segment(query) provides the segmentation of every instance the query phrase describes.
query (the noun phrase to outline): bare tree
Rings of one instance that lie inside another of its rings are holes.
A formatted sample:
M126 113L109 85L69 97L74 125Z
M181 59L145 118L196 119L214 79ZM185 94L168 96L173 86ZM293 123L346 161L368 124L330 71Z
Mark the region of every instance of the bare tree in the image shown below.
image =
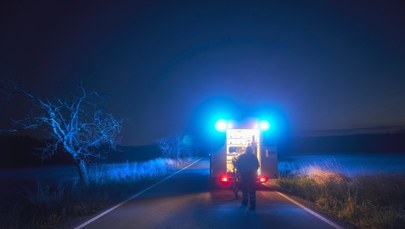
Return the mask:
M193 145L189 136L180 134L177 134L169 136L163 137L157 140L159 147L163 154L163 156L175 159L178 159L182 157L189 157L194 155L196 150L196 149Z
M58 99L50 100L47 98L41 98L22 90L18 90L30 98L40 111L38 115L32 115L22 120L16 122L24 127L22 128L29 129L43 127L50 133L50 139L42 149L41 159L46 159L53 156L62 147L72 158L77 166L81 182L88 186L89 182L87 165L92 158L100 158L112 149L115 149L121 127L121 123L110 114L102 111L95 100L98 96L96 92L88 94L84 88L80 86L80 95L75 97L71 100L64 100Z

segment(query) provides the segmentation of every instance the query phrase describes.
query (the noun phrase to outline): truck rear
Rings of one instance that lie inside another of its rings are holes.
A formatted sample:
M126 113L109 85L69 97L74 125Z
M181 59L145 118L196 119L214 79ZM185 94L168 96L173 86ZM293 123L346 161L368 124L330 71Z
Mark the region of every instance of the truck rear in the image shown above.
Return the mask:
M268 129L268 125L261 123L248 125L243 128L233 128L234 125L225 125L221 130L227 133L224 141L224 145L220 150L211 153L210 162L210 174L213 179L222 184L226 185L232 183L236 169L234 166L234 160L240 155L245 152L246 146L251 146L254 150L254 154L257 156L260 166L257 172L258 182L263 183L267 182L269 179L278 177L277 161L277 150L275 141L272 141L272 144L263 144L262 132Z

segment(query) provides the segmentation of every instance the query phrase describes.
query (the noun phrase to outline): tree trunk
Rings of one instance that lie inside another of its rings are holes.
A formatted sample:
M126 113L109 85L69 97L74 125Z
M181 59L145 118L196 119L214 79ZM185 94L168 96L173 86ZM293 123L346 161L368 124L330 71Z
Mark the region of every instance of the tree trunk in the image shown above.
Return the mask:
M83 160L79 160L76 162L78 167L80 180L81 184L85 184L83 185L87 186L89 185L89 179L88 175L87 166L86 162Z

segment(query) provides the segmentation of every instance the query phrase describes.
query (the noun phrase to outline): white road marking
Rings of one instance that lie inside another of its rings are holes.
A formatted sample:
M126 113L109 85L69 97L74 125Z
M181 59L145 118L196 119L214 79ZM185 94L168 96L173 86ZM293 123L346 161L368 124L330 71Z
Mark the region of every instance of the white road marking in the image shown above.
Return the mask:
M137 197L156 186L163 182L167 180L184 170L190 167L202 159L203 158L201 158L181 169L172 174L167 177L166 177L154 184L135 194L129 198L122 202L106 210L90 219L80 225L74 228L76 229L80 229L95 221L105 215L112 211L128 202L133 199Z
M328 224L336 229L343 229L342 227L327 219L319 214L304 206L296 201L292 199L286 195L280 192L276 191L276 193L280 195L291 202L307 211L309 213L321 220Z
M336 229L343 229L342 227L331 221L327 219L319 214L304 206L298 202L294 200L286 195L280 192L276 191L275 191L276 193L289 201L303 209L317 218L323 221ZM268 185L264 185L268 187L270 186Z

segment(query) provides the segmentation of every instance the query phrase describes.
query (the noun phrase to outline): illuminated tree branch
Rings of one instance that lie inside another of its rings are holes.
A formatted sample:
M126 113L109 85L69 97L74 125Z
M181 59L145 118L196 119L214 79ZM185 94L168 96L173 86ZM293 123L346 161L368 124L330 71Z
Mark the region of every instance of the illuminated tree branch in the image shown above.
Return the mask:
M45 145L42 149L41 159L52 157L61 147L67 152L77 164L82 183L88 184L87 164L93 158L100 158L112 149L115 149L121 127L121 123L110 114L102 111L93 100L98 97L96 93L88 94L84 88L80 86L81 94L70 101L58 99L52 101L46 98L40 98L20 89L18 90L31 99L41 112L37 115L33 115L22 120L17 121L23 128L28 129L44 127L49 131L51 139Z

